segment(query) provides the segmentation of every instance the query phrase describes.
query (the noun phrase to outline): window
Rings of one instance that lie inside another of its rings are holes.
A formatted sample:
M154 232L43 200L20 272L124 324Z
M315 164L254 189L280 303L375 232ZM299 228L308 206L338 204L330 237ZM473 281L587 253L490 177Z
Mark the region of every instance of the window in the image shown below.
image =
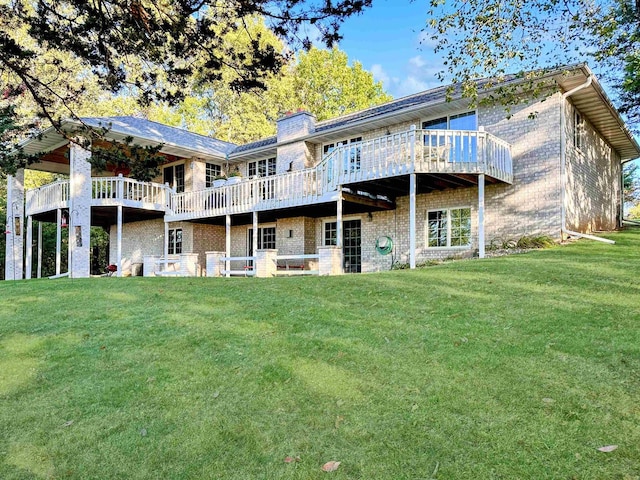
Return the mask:
M424 133L424 145L430 148L428 152L437 160L447 160L451 162L477 162L477 137L473 134L465 134L464 132L477 130L477 115L475 111L424 121L422 124L422 130L439 130L431 134ZM450 133L442 130L453 131Z
M175 189L177 193L184 192L185 186L185 168L184 164L172 165L174 166L165 167L163 171L163 182L168 183L171 187Z
M205 188L209 188L213 186L213 182L215 178L221 176L221 167L218 165L210 163L206 163L205 168Z
M337 222L326 222L324 225L324 245L326 246L337 245Z
M272 158L251 162L248 163L248 173L249 177L259 176L260 177L275 175L276 171L276 158L272 156Z
M182 252L182 229L169 229L168 248L168 254L172 255L181 254Z
M581 150L584 148L585 132L585 125L583 116L576 110L574 114L574 145L577 150Z
M343 172L345 173L358 171L361 167L362 137L355 137L353 138L323 145L323 157L329 154L337 148L341 146L351 145L351 147L343 150L342 159ZM331 169L332 165L329 165L329 177L331 177Z
M258 244L257 249L276 249L276 227L262 227L258 229ZM253 230L251 227L248 231L248 255L252 255L253 247Z
M422 124L422 129L431 130L463 130L467 131L472 130L477 130L477 115L475 111L471 111L455 115L447 116L431 120L425 121Z
M450 209L431 211L427 212L427 241L426 243L428 247L463 247L471 245L471 208L460 208L458 209Z

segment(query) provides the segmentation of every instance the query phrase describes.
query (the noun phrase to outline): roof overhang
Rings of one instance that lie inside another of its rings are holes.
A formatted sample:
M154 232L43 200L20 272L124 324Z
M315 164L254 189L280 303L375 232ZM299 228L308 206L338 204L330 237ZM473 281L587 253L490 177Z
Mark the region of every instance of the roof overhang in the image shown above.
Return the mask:
M622 163L640 157L640 146L598 81L586 64L581 64L562 71L553 72L553 77L563 92L566 92L585 83L591 76L592 80L590 85L574 93L569 97L574 106L585 116L594 127L620 156Z
M433 100L399 109L323 129L321 121L318 126L321 130L285 143L275 144L229 155L231 160L243 160L264 157L275 153L276 147L299 141L307 141L317 143L325 143L360 134L373 129L386 128L398 123L411 122L469 109L469 99L459 97L448 100L443 96ZM594 75L590 86L575 93L570 97L572 102L619 155L622 163L640 157L640 146ZM555 82L563 93L586 82L593 74L585 63L561 68L544 73L539 80ZM496 84L479 92L481 96L490 94L507 83L515 85L529 82L519 77L500 84Z
M201 148L188 148L184 146L177 145L167 141L160 142L156 139L151 139L141 135L133 135L129 132L119 131L116 125L112 125L104 135L104 139L121 142L128 137L133 137L135 143L142 146L158 145L163 142L162 153L183 158L198 158L204 160L213 160L219 162L223 162L225 157ZM19 145L25 153L30 154L46 153L57 149L70 143L68 136L72 134L84 125L78 120L62 120L60 132L52 126L36 135L23 141Z

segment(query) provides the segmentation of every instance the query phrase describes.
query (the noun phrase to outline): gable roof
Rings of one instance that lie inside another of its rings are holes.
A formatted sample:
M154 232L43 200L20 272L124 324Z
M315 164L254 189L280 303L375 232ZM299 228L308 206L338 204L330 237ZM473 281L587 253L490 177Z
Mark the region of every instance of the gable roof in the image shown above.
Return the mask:
M151 144L164 143L163 152L183 157L197 156L206 159L222 160L231 156L238 161L264 154L272 154L278 145L276 135L241 145L235 144L144 119L127 116L91 117L76 120L65 120L62 129L71 130L84 124L97 128L104 127L111 128L106 136L118 140L132 135L140 144ZM560 67L544 74L541 78L554 81L562 92L566 92L592 78L592 82L588 87L573 94L570 99L619 154L623 162L640 156L640 147L592 72L585 63ZM317 123L314 132L303 138L294 141L306 140L320 142L339 135L341 131L351 128L367 128L378 127L400 121L403 115L406 119L428 109L434 113L441 113L452 108L447 95L451 85L438 87L394 100L383 104ZM25 142L21 145L28 154L55 149L65 143L64 137L51 128ZM489 93L494 89L507 84L515 85L526 82L521 76L511 75L498 85L490 79L477 80L481 95ZM453 98L462 101L459 93L454 93Z
M68 119L63 121L61 127L65 132L70 132L84 125L96 128L104 128L109 129L105 136L110 139L121 140L129 136L134 137L137 143L142 145L163 143L162 152L183 157L194 157L224 159L228 153L234 149L237 145L203 135L197 134L180 128L168 126L160 123L129 116L117 116L115 117L88 117L77 120ZM67 143L66 138L51 126L50 128L24 141L20 145L26 153L37 153L53 150Z
M162 143L169 144L173 146L190 150L216 154L223 157L235 148L235 144L204 135L197 134L181 128L169 126L156 122L140 118L128 116L118 116L114 117L92 117L80 119L86 124L97 128L106 127L113 132Z

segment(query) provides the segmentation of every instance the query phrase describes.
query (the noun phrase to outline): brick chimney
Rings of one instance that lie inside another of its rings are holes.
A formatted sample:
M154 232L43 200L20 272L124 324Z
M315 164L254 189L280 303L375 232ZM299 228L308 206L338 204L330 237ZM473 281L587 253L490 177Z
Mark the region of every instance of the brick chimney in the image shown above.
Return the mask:
M277 172L280 173L311 167L314 163L313 158L313 146L304 141L294 141L315 132L315 117L310 113L300 108L297 112L289 112L283 117L277 120ZM281 143L287 143L282 146Z
M315 117L309 112L300 108L297 112L288 112L281 118L277 120L277 139L278 143L292 140L293 139L305 136L315 131Z

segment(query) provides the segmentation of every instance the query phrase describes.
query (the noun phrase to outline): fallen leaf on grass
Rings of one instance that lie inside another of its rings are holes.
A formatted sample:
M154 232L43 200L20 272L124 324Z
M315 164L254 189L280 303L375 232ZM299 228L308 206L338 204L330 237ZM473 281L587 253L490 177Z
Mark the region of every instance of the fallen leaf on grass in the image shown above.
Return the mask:
M298 456L294 457L288 456L286 458L285 456L284 462L287 463L300 462L301 460L302 459Z
M341 463L342 462L336 461L331 461L326 463L322 466L322 470L326 472L332 472L337 470Z
M609 446L604 446L597 449L599 451L607 453L616 450L618 447L618 445L607 445Z
M66 422L61 426L65 427L69 427L70 426L75 422L72 420L70 420Z
M340 423L344 421L344 417L342 416L337 416L335 422L335 428L338 429L340 425Z

